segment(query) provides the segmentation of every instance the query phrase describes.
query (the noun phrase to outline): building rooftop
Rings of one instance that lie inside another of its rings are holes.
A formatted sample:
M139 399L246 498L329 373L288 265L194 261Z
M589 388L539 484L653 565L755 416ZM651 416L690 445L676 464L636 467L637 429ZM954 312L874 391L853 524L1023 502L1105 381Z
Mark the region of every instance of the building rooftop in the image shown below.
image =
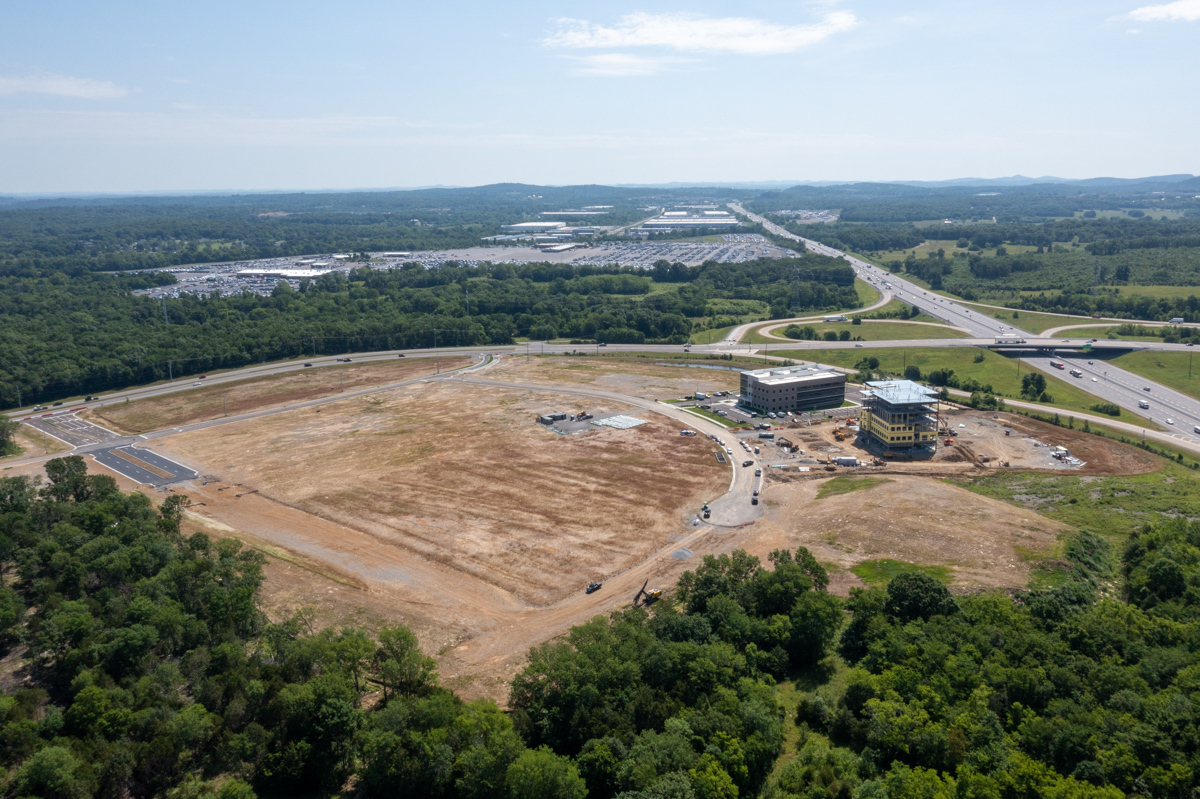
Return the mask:
M873 396L892 404L925 404L938 395L937 391L921 385L911 380L896 380L894 381L868 381L866 385L870 388L862 392L864 396Z
M817 364L802 364L791 366L757 370L747 370L743 372L753 377L765 385L780 385L795 381L839 376L840 373L830 368Z

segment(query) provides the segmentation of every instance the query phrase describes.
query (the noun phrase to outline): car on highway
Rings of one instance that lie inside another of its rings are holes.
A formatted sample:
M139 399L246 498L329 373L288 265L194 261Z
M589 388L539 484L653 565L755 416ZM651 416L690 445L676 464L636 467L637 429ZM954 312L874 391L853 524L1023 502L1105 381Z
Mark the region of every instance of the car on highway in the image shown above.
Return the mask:
M406 355L403 353L399 353L397 357L403 358Z
M55 407L61 406L63 403L60 401L52 403L52 406Z
M208 376L206 374L202 374L198 376L198 379L204 379Z
M1142 390L1146 392L1150 392L1151 391L1151 387L1149 386L1144 386Z
M197 381L192 384L194 386L192 387L197 387L202 385L203 384L198 381Z
M39 404L34 406L33 410L36 411L44 410L44 406L43 406Z
M864 344L860 343L855 343L854 347L855 346L857 348L862 348Z
M753 460L745 460L742 464L743 467L747 467L747 468L753 465Z
M1090 379L1092 380L1090 381L1094 382L1098 382L1098 379L1094 377Z
M310 367L314 366L313 365L312 363L304 363L303 365L305 368Z
M754 474L756 477L761 476L762 472L761 468L756 468Z
M1171 418L1168 418L1165 420L1168 425L1175 425L1175 421Z

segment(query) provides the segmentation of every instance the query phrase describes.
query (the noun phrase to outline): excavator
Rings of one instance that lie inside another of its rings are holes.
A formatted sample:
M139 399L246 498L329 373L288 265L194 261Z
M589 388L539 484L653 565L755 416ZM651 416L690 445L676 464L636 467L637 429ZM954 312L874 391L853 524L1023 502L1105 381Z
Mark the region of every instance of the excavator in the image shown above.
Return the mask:
M633 604L636 608L641 600L643 605L649 605L661 598L663 593L662 589L657 588L647 590L648 582L648 578L633 599Z

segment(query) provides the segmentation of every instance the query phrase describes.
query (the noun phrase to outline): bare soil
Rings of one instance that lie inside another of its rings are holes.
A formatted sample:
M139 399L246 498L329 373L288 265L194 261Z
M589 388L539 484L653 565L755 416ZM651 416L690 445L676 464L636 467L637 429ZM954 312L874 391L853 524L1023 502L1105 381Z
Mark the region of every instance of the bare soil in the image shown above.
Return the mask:
M234 382L206 385L190 390L124 403L112 404L90 408L79 415L120 433L136 434L178 426L331 395L341 391L402 381L434 372L436 364L428 358L382 360L314 368ZM463 356L441 358L442 372L469 365L471 358Z
M581 398L433 382L329 405L173 436L164 443L173 452L186 453L199 471L242 486L234 494L257 490L265 499L365 533L386 545L400 547L475 576L537 606L552 603L592 579L601 580L642 560L683 528L686 511L722 493L729 473L713 459L707 440L681 438L675 425L652 413L636 412L647 424L625 431L598 427L576 436L556 435L534 420L549 407L577 410ZM587 407L593 413L630 409L612 404Z
M762 492L768 516L756 526L753 554L764 556L772 549L807 546L820 561L837 566L831 589L841 594L861 583L848 569L858 562L886 558L920 564L950 566L956 586L1022 588L1028 584L1034 562L1054 552L1058 536L1070 528L1039 515L928 477L894 474L887 481L865 489L815 499L826 479L774 481Z
M524 357L515 355L504 358L488 370L488 377L500 380L514 380L551 385L576 385L592 387L647 399L666 400L698 392L711 393L718 390L738 390L740 381L740 372L727 369L705 368L700 365L684 366L662 365L655 361L628 358L592 357ZM662 364L670 360L664 356Z

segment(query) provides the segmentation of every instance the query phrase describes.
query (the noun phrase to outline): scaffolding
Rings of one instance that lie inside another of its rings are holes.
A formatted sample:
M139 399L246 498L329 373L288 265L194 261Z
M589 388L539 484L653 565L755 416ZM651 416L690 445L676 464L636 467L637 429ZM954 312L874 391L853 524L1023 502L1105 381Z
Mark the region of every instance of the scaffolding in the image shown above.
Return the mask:
M861 434L888 449L904 449L928 445L936 452L941 421L940 412L940 398L938 392L908 380L891 381L870 381L863 393L863 408L860 414L859 426Z

